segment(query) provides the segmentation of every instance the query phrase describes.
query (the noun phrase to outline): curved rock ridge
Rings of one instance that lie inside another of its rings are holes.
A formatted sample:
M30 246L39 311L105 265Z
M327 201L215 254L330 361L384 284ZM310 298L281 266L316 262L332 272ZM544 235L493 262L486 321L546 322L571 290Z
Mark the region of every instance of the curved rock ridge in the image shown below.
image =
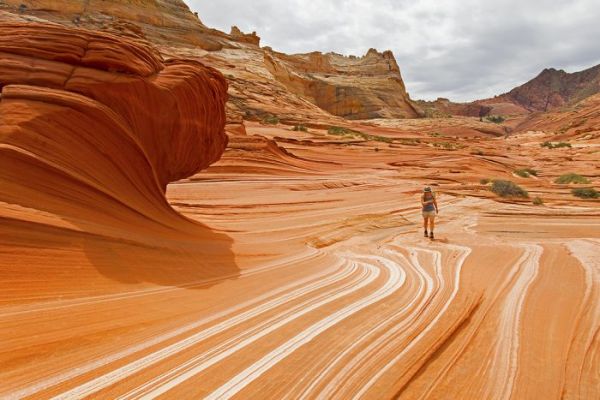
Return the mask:
M220 73L195 61L164 60L152 47L139 41L120 38L107 34L43 23L16 24L1 23L0 30L11 34L0 36L0 71L2 95L0 103L0 183L3 188L0 201L46 212L65 218L88 222L102 220L104 226L121 227L126 231L136 231L140 224L171 229L174 223L189 222L171 209L165 198L166 184L191 175L219 159L227 144L224 128L227 84Z

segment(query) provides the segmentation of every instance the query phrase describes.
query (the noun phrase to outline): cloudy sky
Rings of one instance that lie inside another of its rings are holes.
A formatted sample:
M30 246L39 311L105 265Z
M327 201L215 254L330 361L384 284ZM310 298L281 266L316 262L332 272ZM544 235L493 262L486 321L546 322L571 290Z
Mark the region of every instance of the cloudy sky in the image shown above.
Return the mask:
M505 92L537 75L543 68L552 67L572 72L600 64L600 6L597 0L401 0L348 0L344 1L322 0L222 0L218 1L185 0L193 11L197 11L204 24L228 32L232 24L246 32L255 31L262 38L261 43L287 53L318 51L362 55L371 47L381 50L390 49L394 52L411 98L432 99L445 96L456 101L466 101L488 97Z

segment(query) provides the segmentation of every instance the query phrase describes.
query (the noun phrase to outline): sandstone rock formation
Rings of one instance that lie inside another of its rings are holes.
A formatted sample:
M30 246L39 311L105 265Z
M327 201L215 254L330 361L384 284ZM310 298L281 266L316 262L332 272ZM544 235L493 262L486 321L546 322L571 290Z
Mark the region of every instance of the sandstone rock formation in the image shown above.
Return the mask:
M299 54L290 56L268 50L265 54L265 62L267 67L277 80L283 84L292 92L306 98L328 112L349 119L396 118L413 118L419 116L421 112L408 96L400 74L400 70L391 51L381 53L371 48L364 57L347 57L333 53L323 54L318 52L306 54Z
M444 98L439 98L434 101L425 101L421 100L416 102L423 110L425 116L436 118L445 117L454 115L472 117L481 117L489 115L492 111L492 107L483 105L476 102L466 103L456 103Z
M73 25L98 30L105 30L120 34L127 34L147 37L155 43L183 43L206 49L215 50L222 48L224 42L217 31L210 30L202 24L198 17L192 13L186 4L180 0L160 0L156 1L142 0L129 1L125 0L80 1L62 0L4 0L0 5L0 10L5 10L25 16L33 16L67 25Z
M231 36L237 41L249 43L254 45L259 46L260 42L260 37L257 36L256 32L251 32L253 33L247 34L243 33L237 26L232 26L230 33Z
M134 153L148 159L139 166L147 165L146 179L155 179L159 189L164 190L167 183L188 176L209 165L219 158L226 145L226 137L223 132L225 117L224 108L226 83L219 73L193 61L170 60L164 61L153 48L105 34L63 28L59 25L3 23L1 29L11 34L0 36L0 50L2 57L0 72L2 92L4 143L29 151L26 137L31 135L33 141L39 141L43 135L53 135L51 125L68 122L68 115L81 113L84 106L87 115L96 115L97 124L80 124L82 132L92 126L105 127L107 144L114 146L129 141ZM109 153L116 159L127 160L133 154L115 151ZM73 153L75 149L59 145L54 151ZM63 111L65 117L59 123L51 120ZM111 186L97 177L93 181L102 186ZM31 109L31 113L17 112L20 107ZM40 111L29 105L30 101L40 106ZM65 161L58 153L55 160ZM27 125L26 133L12 133L21 131ZM43 117L47 113L52 113L52 117ZM71 162L79 162L76 156ZM97 150L91 146L87 151Z
M128 281L155 279L148 271L180 271L164 278L173 284L183 276L207 276L214 272L201 267L197 258L219 248L225 258L229 253L227 240L174 211L165 198L166 184L194 174L219 159L227 144L224 128L227 83L220 73L195 61L171 59L165 61L152 46L133 39L119 38L110 34L37 22L5 22L0 24L0 89L0 211L2 238L18 248L25 246L16 259L2 259L2 291L8 290L5 284L23 282L40 273L46 276L37 290L41 299L58 286L65 285L60 274L51 274L55 261L35 256L53 244L78 254L84 249L92 261L78 263L77 279L88 279L102 287L92 266ZM132 273L135 257L149 260L146 272ZM37 249L27 249L27 243L37 243ZM184 250L187 257L173 256ZM168 253L173 257L167 262L164 258Z

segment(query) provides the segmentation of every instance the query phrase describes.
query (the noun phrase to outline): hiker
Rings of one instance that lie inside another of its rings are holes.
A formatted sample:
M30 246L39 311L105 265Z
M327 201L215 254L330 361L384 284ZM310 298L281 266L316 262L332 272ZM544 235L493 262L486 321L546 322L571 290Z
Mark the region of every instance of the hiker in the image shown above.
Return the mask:
M435 196L432 191L431 187L425 187L423 191L423 195L421 196L422 212L424 223L424 236L434 240L435 215L438 213L438 208ZM429 225L429 236L428 233L428 223Z

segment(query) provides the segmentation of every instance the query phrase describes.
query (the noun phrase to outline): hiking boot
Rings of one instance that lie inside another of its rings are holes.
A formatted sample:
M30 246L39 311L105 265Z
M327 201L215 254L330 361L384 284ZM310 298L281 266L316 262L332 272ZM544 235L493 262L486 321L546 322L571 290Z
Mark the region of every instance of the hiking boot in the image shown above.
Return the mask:
M428 237L428 232L426 229L424 232L424 237L428 238L426 237Z
M434 235L433 230L431 233L430 231L429 237L430 239L434 239Z

